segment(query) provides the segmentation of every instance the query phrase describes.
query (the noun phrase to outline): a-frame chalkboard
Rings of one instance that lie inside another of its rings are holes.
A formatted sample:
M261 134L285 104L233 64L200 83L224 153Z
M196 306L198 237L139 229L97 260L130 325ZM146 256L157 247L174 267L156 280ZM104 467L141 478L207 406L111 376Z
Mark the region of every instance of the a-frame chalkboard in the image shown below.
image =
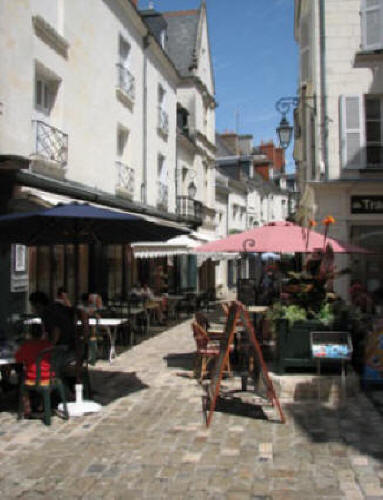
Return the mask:
M266 364L263 358L262 352L255 334L253 325L245 308L240 302L235 301L230 304L225 327L224 334L220 342L220 353L216 361L211 377L210 385L207 388L207 405L209 409L206 420L206 425L209 426L212 419L220 389L224 368L227 364L230 350L230 346L233 342L235 331L240 319L243 328L247 331L249 338L254 350L255 363L262 377L267 390L267 397L273 406L277 407L280 417L281 422L285 424L285 418L271 380L269 376Z

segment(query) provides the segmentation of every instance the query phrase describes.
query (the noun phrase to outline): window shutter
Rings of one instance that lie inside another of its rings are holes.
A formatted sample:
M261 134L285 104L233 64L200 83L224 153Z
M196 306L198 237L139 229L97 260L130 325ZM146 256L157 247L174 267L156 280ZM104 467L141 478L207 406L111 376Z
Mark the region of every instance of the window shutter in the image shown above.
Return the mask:
M365 164L365 137L364 114L364 97L360 96L340 96L340 117L341 139L341 156L343 168L362 168Z
M362 36L362 49L366 50L383 49L383 0L362 0L361 8Z
M306 82L311 81L311 60L310 56L311 26L310 22L311 18L308 14L302 21L300 36L300 65L301 81L302 83Z

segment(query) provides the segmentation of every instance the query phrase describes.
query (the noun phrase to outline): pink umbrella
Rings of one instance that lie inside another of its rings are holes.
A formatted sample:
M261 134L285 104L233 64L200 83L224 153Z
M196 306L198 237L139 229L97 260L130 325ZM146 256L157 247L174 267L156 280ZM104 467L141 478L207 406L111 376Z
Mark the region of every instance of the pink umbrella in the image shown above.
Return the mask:
M240 233L231 236L224 239L214 241L195 248L195 251L199 253L222 252L255 252L262 253L266 252L289 253L310 253L319 248L323 250L325 245L329 244L332 246L334 253L363 253L368 254L373 252L358 246L342 242L333 238L327 237L313 230L304 228L291 222L283 221L278 221Z

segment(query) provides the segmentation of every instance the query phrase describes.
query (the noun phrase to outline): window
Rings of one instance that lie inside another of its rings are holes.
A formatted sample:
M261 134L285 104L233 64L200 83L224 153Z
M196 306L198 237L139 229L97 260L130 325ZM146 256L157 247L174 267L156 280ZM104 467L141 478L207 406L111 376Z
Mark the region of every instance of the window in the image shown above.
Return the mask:
M362 43L362 49L365 50L383 49L383 0L361 0L361 21Z
M118 126L117 131L117 156L121 157L125 156L127 148L128 139L129 133L127 129Z
M157 202L157 206L163 209L167 209L168 205L168 197L167 174L167 170L166 161L165 157L159 153L157 163L157 179L158 179L157 183L158 187Z
M383 132L382 128L383 106L383 96L377 95L368 95L364 96L342 96L340 101L341 123L341 150L342 164L343 168L365 168L366 166L373 167L383 167Z
M159 85L158 88L158 104L161 109L163 109L165 100L165 89L161 86L163 85Z
M165 49L165 46L167 37L166 30L162 30L160 33L160 43L162 48Z
M366 128L366 157L367 165L383 165L383 159L382 155L383 149L382 126L382 105L383 103L382 98L366 96L365 102Z
M119 61L120 65L124 68L127 68L129 65L130 45L122 36L120 36L119 41Z
M169 120L167 112L165 110L165 105L166 93L164 89L160 83L158 86L158 130L163 136L167 136L169 129Z
M35 105L37 109L46 113L49 113L53 102L52 87L51 83L47 80L40 76L36 76L35 87Z

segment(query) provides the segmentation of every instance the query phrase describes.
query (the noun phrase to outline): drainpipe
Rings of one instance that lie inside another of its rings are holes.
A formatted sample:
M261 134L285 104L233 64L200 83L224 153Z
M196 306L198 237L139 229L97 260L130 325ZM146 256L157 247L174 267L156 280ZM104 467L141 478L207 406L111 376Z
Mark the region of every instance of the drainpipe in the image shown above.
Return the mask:
M325 63L326 51L325 17L325 0L320 0L319 8L320 43L320 82L321 104L321 134L322 156L322 160L324 167L324 172L325 180L327 181L329 177L328 159L327 130L327 106L326 83L326 67Z
M150 42L149 39L149 33L143 38L143 49L144 47L143 56L144 56L143 63L143 169L141 189L141 203L147 204L147 189L148 191L147 181L148 177L147 172L147 59L146 50L148 47Z

